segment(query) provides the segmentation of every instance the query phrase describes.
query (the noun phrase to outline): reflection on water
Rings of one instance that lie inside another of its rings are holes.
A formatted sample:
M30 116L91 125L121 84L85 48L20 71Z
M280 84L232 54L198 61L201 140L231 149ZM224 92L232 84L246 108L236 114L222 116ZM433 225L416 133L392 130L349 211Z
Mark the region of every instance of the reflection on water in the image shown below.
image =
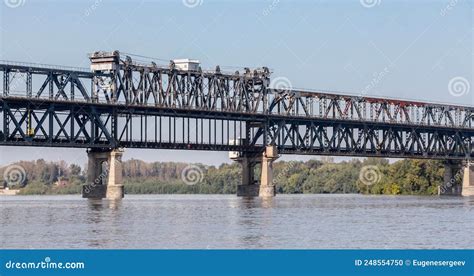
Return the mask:
M121 226L120 225L120 217L121 213L120 208L123 201L117 200L106 200L88 199L84 199L87 203L88 207L88 211L85 216L88 229L86 239L88 242L86 248L95 248L114 247L114 233L119 234ZM107 225L106 229L99 227L95 227L98 225Z
M242 197L239 201L241 208L251 209L258 208L269 208L273 207L273 202L274 198L272 197L267 198L251 197Z
M260 231L272 226L269 221L271 221L270 210L261 211L264 209L269 209L273 207L274 198L257 198L243 198L239 199L240 206L239 207L238 225L240 225L242 229L242 234L240 235L239 246L241 248L262 248L266 247L266 241L269 237L269 233L265 233L265 231Z
M104 209L104 205L107 204L107 201L101 200L91 199L87 199L88 207L89 207L91 211L100 211Z
M104 208L108 208L114 210L115 210L119 209L122 203L122 200L108 200L90 199L85 200L87 201L90 208L90 210L96 211L100 211L104 209Z
M466 210L469 210L470 207L474 206L474 196L470 196L470 197L463 198L465 199L464 202L465 207L464 205L465 208L466 206Z
M96 200L86 200L76 196L20 196L0 197L0 248L7 248L472 248L474 241L474 198L450 197L441 197L334 195L279 195L275 198L241 198L231 195L127 195L123 201Z

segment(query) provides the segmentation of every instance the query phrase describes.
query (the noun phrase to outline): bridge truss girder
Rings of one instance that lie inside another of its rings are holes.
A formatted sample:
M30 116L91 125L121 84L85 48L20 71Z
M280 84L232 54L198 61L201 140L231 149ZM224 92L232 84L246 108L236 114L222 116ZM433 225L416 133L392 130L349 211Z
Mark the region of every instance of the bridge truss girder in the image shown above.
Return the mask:
M25 102L20 99L13 99L9 100L1 99L0 116L3 122L0 133L0 145L21 146L65 147L88 148L116 148L120 147L135 148L173 149L260 152L263 146L256 143L235 145L230 141L255 135L247 127L249 120L260 125L262 119L243 117L237 113L213 114L202 111L191 114L185 110L161 109L146 107L129 108L124 106L90 104L72 105L59 101L55 102L35 100Z
M294 90L282 91L274 89L269 89L271 97L268 113L294 117L311 117L317 119L335 119L383 123L384 124L401 124L423 126L453 127L470 129L474 128L474 107L447 105L420 102L358 96L352 96Z
M186 72L164 68L139 66L131 64L121 64L119 70L113 71L111 75L94 78L93 102L115 103L119 102L129 105L144 105L179 108L185 108L216 111L221 110L235 112L262 112L266 102L266 88L268 84L268 79L259 77L253 77L215 73L200 73Z
M308 117L318 119L346 120L383 123L383 124L449 127L469 129L474 129L474 107L449 105L358 96L353 96L294 90L268 89L268 76L257 72L244 74L228 74L217 72L188 72L168 68L140 65L121 61L115 70L108 72L90 72L68 69L6 64L0 64L0 71L3 76L2 97L23 97L27 99L36 99L109 104L123 104L129 106L149 106L214 111L277 115L289 117Z
M120 60L112 71L87 72L79 69L19 64L0 64L0 71L3 81L0 99L2 122L0 140L0 145L18 145L97 148L113 148L118 147L186 149L255 152L261 151L267 145L277 145L281 154L306 154L454 159L473 159L474 119L474 107L439 104L293 90L278 90L268 88L269 81L268 72L248 71L243 74L223 73L219 70L191 72L153 65L142 65L126 60ZM235 140L245 138L243 145L232 145L229 140Z
M332 123L321 121L312 121L286 120L270 120L266 132L268 136L268 143L278 145L280 154L309 154L343 156L367 156L401 158L457 159L468 159L474 157L474 133L470 131L464 131L434 128L406 127L374 124L347 122Z
M246 116L236 113L198 111L190 112L184 109L141 107L129 108L125 106L89 104L71 106L63 102L30 101L25 105L24 100L2 100L1 113L3 124L0 145L23 145L64 147L103 148L129 147L135 148L178 149L254 152L260 152L266 145L277 145L281 154L302 154L414 158L447 159L468 159L474 157L474 131L456 130L448 128L381 125L376 123L303 119L298 120L275 116ZM240 138L246 138L243 145L233 145L230 140L236 140Z

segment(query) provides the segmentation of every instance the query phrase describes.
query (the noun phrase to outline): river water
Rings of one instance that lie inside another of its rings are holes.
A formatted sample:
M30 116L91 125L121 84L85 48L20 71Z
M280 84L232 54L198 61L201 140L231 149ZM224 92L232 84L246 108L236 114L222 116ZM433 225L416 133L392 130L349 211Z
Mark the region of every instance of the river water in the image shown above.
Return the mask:
M233 195L127 195L122 202L84 200L78 195L65 196L0 196L0 248L218 248L312 248L316 249L335 248L343 249L352 248L474 248L474 198L450 197L380 196L346 195L281 195L269 200L239 198Z

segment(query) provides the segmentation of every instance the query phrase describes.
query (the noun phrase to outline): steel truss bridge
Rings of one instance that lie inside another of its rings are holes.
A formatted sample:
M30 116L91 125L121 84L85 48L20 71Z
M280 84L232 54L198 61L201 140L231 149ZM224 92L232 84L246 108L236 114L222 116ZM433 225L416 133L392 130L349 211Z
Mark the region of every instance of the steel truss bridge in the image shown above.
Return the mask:
M116 51L91 53L91 71L78 68L8 62L0 62L0 72L3 82L0 93L0 115L3 122L0 127L0 145L87 148L141 148L222 151L239 151L245 153L261 153L266 145L276 145L280 154L294 154L444 159L459 160L474 158L474 107L431 103L306 91L270 88L270 71L266 68L229 73L221 71L219 67L211 71L178 69L173 62L165 66L149 63L140 63Z

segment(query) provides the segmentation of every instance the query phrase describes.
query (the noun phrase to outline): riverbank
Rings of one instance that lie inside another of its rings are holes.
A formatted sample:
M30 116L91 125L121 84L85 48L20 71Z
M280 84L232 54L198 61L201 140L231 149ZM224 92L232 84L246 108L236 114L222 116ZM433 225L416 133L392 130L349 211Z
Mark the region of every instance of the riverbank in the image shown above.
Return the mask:
M371 159L353 160L336 163L329 159L323 161L317 160L303 161L280 161L274 163L274 181L278 194L375 194L398 195L437 195L439 186L443 184L444 168L442 161L428 160L403 160L392 163L385 159ZM149 163L139 160L128 160L123 163L123 181L126 193L131 194L235 194L241 179L241 170L240 165L235 163L217 166L209 166L201 164L194 164L167 162L157 162ZM35 161L23 161L13 165L22 167L25 173L23 185L18 194L29 195L64 194L81 194L82 186L86 183L87 173L80 166L73 164L69 165L64 162L46 162L42 159ZM0 173L4 173L7 166L0 169ZM257 167L255 174L257 180L259 172Z

